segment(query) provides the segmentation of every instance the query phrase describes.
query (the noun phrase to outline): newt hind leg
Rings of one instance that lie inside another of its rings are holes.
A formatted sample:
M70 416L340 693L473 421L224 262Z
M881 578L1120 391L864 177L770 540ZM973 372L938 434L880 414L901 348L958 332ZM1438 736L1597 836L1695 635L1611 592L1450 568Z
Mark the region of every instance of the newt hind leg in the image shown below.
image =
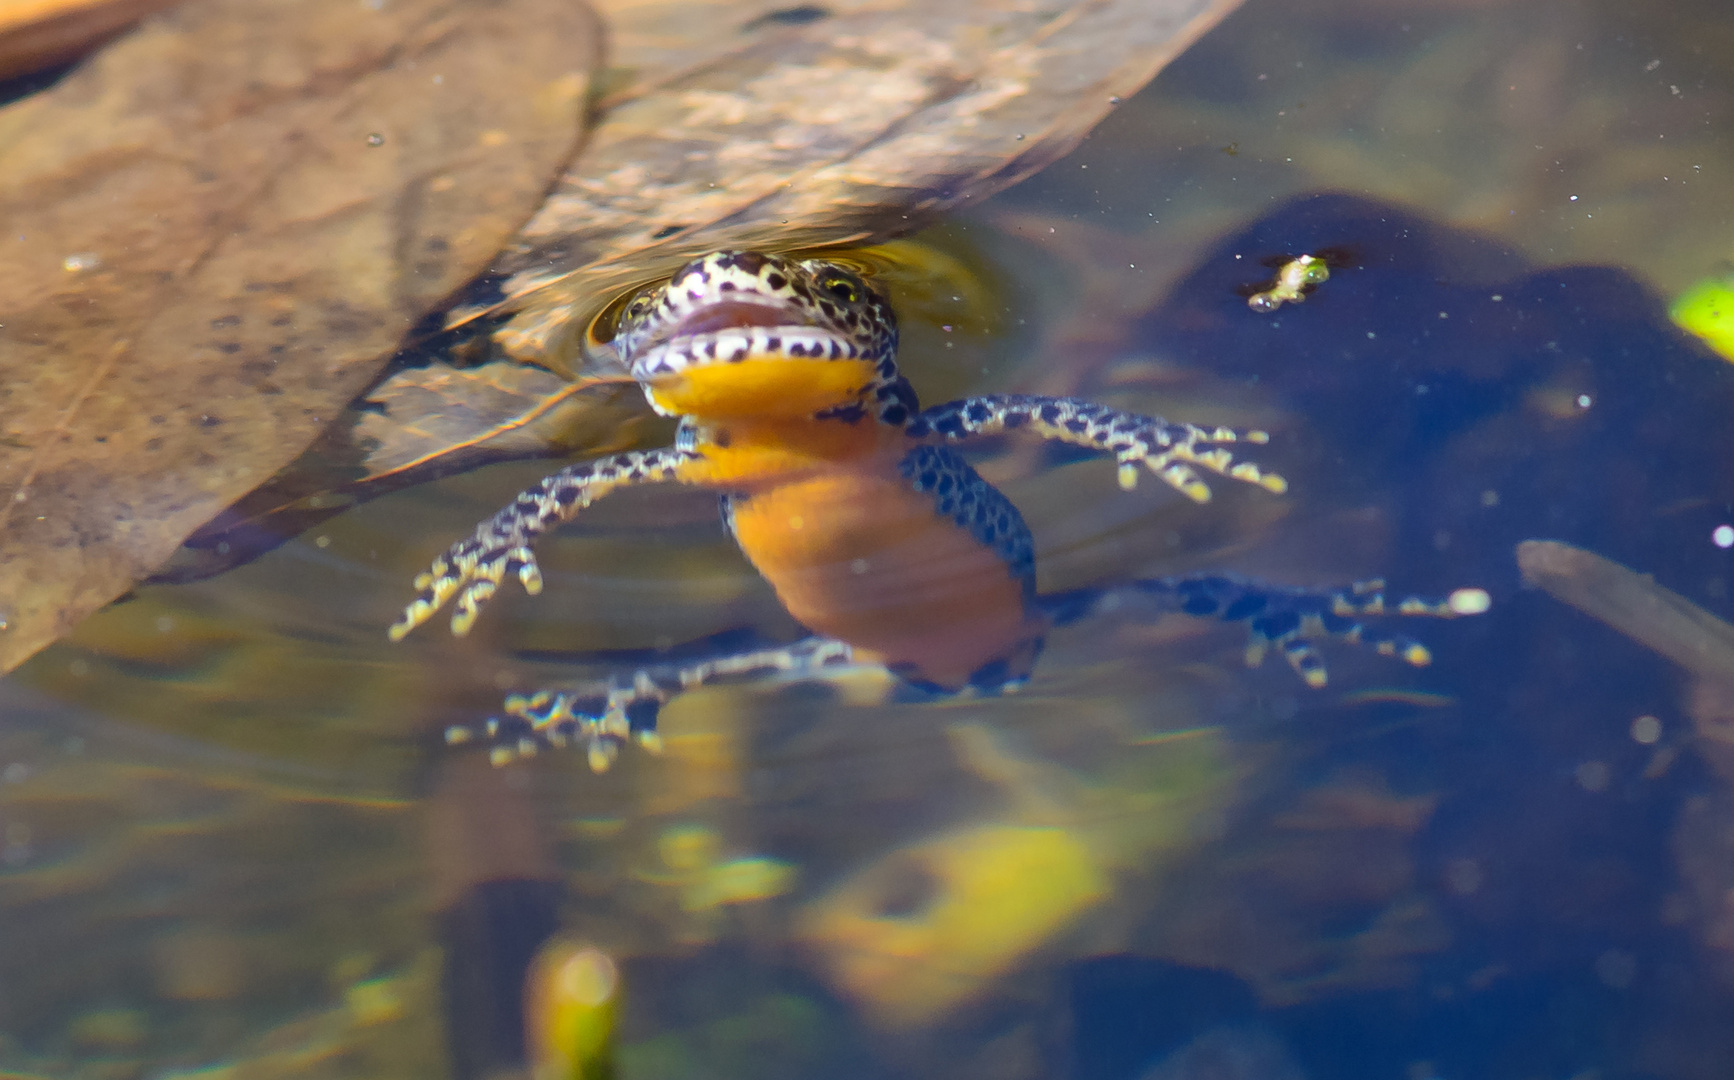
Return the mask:
M1198 618L1246 623L1249 637L1245 658L1249 667L1259 666L1273 646L1309 687L1323 688L1329 675L1314 642L1329 639L1369 646L1379 653L1420 667L1431 663L1431 651L1414 638L1384 630L1368 621L1387 615L1450 618L1482 613L1489 606L1485 591L1464 588L1441 600L1409 597L1390 604L1384 595L1384 581L1360 582L1345 588L1299 588L1226 575L1192 575L1132 581L1123 585L1042 596L1038 601L1056 625L1065 625L1095 614L1114 612L1142 618L1177 612Z
M1017 691L1028 679L1029 668L1042 645L1040 638L1026 643L1016 654L981 665L962 686L945 686L922 680L917 673L886 664L838 639L815 635L784 646L724 648L701 659L645 665L574 688L510 695L504 703L504 714L475 725L454 725L444 732L447 744L485 743L495 766L550 749L583 748L593 771L607 771L626 742L635 742L655 753L661 746L657 725L662 708L680 694L714 682L760 679L780 683L815 682L840 684L865 674L883 677L868 686L865 700L907 704L975 697L990 697ZM861 687L855 687L849 697L861 701ZM695 643L708 652L715 641Z
M1140 470L1145 468L1193 501L1209 501L1212 489L1198 474L1197 467L1277 493L1287 491L1286 480L1249 462L1237 462L1224 444L1240 442L1262 444L1268 441L1267 432L1220 427L1207 428L1119 410L1083 399L1012 395L990 395L963 399L929 408L908 421L905 432L913 438L941 437L953 441L1023 429L1046 438L1113 454L1119 463L1119 486L1128 490L1135 486Z
M652 664L571 690L546 690L509 696L504 703L504 715L474 726L457 725L446 730L447 743L487 742L491 761L498 766L549 748L583 747L594 772L606 771L625 742L636 742L654 752L661 747L656 725L662 708L677 695L715 681L758 677L824 679L856 663L851 646L834 639L815 636L787 645L730 652L687 663Z

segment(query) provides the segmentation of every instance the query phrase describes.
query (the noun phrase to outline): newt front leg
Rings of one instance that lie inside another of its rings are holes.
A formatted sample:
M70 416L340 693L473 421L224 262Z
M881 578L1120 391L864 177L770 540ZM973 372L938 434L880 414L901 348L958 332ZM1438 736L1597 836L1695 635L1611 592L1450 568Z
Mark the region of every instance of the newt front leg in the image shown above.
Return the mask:
M456 543L414 582L421 592L388 631L391 641L400 641L455 595L457 599L451 620L451 633L462 636L472 627L480 605L493 595L506 576L513 571L530 594L539 593L543 582L530 544L541 534L570 519L601 496L623 486L677 479L679 468L700 456L689 450L668 448L628 452L564 468L522 493L512 503L478 526L472 536Z
M963 399L926 409L908 422L905 433L917 439L937 435L951 441L1025 429L1042 437L1114 454L1120 465L1119 483L1125 490L1135 486L1140 465L1195 502L1208 502L1212 491L1192 466L1200 466L1229 478L1251 483L1280 494L1287 490L1286 480L1251 463L1234 461L1232 453L1221 444L1239 442L1262 444L1269 440L1266 432L1222 427L1207 428L1124 411L1081 399L1017 395L990 395Z

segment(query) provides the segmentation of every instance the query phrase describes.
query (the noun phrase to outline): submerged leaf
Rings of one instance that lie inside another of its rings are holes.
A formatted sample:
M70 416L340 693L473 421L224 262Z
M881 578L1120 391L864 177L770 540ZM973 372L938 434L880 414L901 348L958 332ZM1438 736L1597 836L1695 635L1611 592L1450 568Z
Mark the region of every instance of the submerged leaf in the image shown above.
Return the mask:
M704 46L688 52L664 46L690 66L650 83L656 5L618 0L602 9L637 21L635 64L587 147L496 269L511 275L502 306L519 312L496 336L509 353L557 370L574 370L588 321L616 290L674 269L683 259L723 246L772 246L783 249L872 241L911 231L940 213L1009 186L1066 153L1124 96L1138 89L1175 55L1236 5L1239 0L1073 0L1034 8L987 0L816 5L820 17L776 20L776 9L748 16L729 34L692 35ZM700 4L700 25L715 11Z
M398 0L378 6L347 0L199 0L153 20L48 91L0 111L0 219L14 223L0 252L0 610L0 671L11 668L165 560L187 534L295 457L370 379L409 327L479 270L527 215L577 138L596 36L588 10L570 0Z
M171 560L147 579L154 583L186 583L207 578L249 562L309 528L365 501L446 475L501 461L582 452L599 454L636 445L656 418L645 409L637 383L573 382L544 370L508 361L496 361L471 369L442 364L405 370L388 378L276 477L252 491L193 534Z
M380 409L364 415L354 431L358 439L370 446L364 461L370 478L382 477L429 463L435 458L472 452L491 460L584 450L601 453L619 442L609 434L645 412L637 383L572 382L542 369L498 360L469 370L442 364L404 372L386 381L367 398ZM603 414L612 422L598 422Z

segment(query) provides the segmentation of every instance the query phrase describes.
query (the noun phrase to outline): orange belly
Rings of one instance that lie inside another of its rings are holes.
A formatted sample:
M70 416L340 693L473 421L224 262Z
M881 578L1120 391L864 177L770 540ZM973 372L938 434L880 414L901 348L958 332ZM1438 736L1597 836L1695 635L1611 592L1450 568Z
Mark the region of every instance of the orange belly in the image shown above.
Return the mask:
M852 464L767 486L733 499L733 528L742 550L774 588L790 613L810 630L848 642L866 658L878 660L905 677L949 688L962 688L974 673L997 660L1009 664L1008 677L1025 676L1042 628L1026 610L1024 588L997 553L936 510L932 496L914 491L888 458L872 455Z

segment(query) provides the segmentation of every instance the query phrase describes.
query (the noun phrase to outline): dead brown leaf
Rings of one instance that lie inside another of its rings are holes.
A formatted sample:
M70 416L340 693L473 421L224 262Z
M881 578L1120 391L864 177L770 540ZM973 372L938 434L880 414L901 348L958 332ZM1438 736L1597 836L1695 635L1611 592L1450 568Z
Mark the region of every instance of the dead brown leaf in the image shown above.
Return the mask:
M1036 17L975 6L985 23L937 19L908 5L860 0L817 7L696 0L602 0L612 47L603 131L615 139L610 154L646 163L620 183L654 173L661 178L630 204L610 207L570 197L582 168L567 176L562 214L597 218L585 235L613 243L620 254L587 280L588 301L570 305L562 284L545 297L548 317L570 340L612 292L607 283L643 280L684 257L686 249L652 242L642 258L632 250L643 234L696 199L721 214L779 183L765 171L786 168L821 185L820 193L802 203L807 234L750 212L740 237L784 248L829 221L881 217L871 234L905 231L922 219L909 203L927 192L938 157L955 148L970 176L1017 157L1026 171L1064 149L1111 107L1112 92L1131 90L1227 6L1196 2L1167 16L1114 3L1083 3L1072 11ZM597 452L633 443L645 417L619 395L580 394L562 378L501 364L459 369L440 365L399 373L370 397L385 408L342 421L290 468L201 529L155 580L191 581L237 565L360 500L486 462L564 452ZM889 173L915 169L898 185L847 188L854 174L815 168L848 163L890 128L895 148L875 166ZM668 101L682 102L701 92L741 113L707 132L661 125ZM1040 75L971 102L959 71L1015 61ZM1084 63L1080 53L1100 46L1104 34L1116 40L1103 56L1121 58L1121 72ZM815 95L813 82L834 77L853 94L840 113L835 90ZM929 57L916 73L886 60L898 48ZM700 227L688 239L695 249L729 238ZM1143 19L1131 40L1115 35L1133 13ZM549 367L571 374L566 358L539 357ZM852 191L859 203L826 204L825 198ZM840 45L829 35L845 24L854 36ZM892 44L870 50L863 43L873 34ZM1076 109L1083 123L1056 115Z
M496 361L468 370L441 364L399 373L367 397L381 409L363 416L355 431L358 441L371 445L364 460L370 476L380 477L416 468L443 456L468 451L486 460L529 457L580 450L599 454L619 444L621 426L646 413L637 383L574 382L540 369L506 361ZM608 422L600 420L600 410L623 405Z
M0 671L11 668L165 560L185 536L298 454L370 379L408 328L483 266L530 211L576 140L597 35L588 10L570 0L397 0L377 6L350 0L198 0L151 21L47 92L0 111L0 219L10 223L0 254L0 570Z
M184 583L205 579L251 561L311 527L361 503L410 486L496 462L582 452L596 454L637 446L657 419L645 407L637 383L575 382L542 369L503 360L467 369L440 363L395 373L344 414L293 463L195 532L175 555L148 579L153 583Z
M157 9L168 7L179 0L8 0L0 6L0 79L11 78L68 61Z
M643 94L653 87L687 75L755 41L793 27L805 26L839 14L849 14L881 0L837 0L821 5L794 4L786 0L600 0L593 5L608 27L607 67L602 88L605 109Z
M1064 154L1113 108L1239 2L1233 0L1062 0L1037 7L994 0L918 1L815 5L828 15L808 21L770 18L763 5L694 5L686 25L700 30L681 40L677 12L668 3L610 0L601 5L604 16L624 24L621 86L585 150L497 268L511 275L502 307L518 311L497 337L509 353L559 371L574 370L589 318L621 287L668 272L686 258L722 246L809 247L876 240L910 231L944 211L1006 188Z

